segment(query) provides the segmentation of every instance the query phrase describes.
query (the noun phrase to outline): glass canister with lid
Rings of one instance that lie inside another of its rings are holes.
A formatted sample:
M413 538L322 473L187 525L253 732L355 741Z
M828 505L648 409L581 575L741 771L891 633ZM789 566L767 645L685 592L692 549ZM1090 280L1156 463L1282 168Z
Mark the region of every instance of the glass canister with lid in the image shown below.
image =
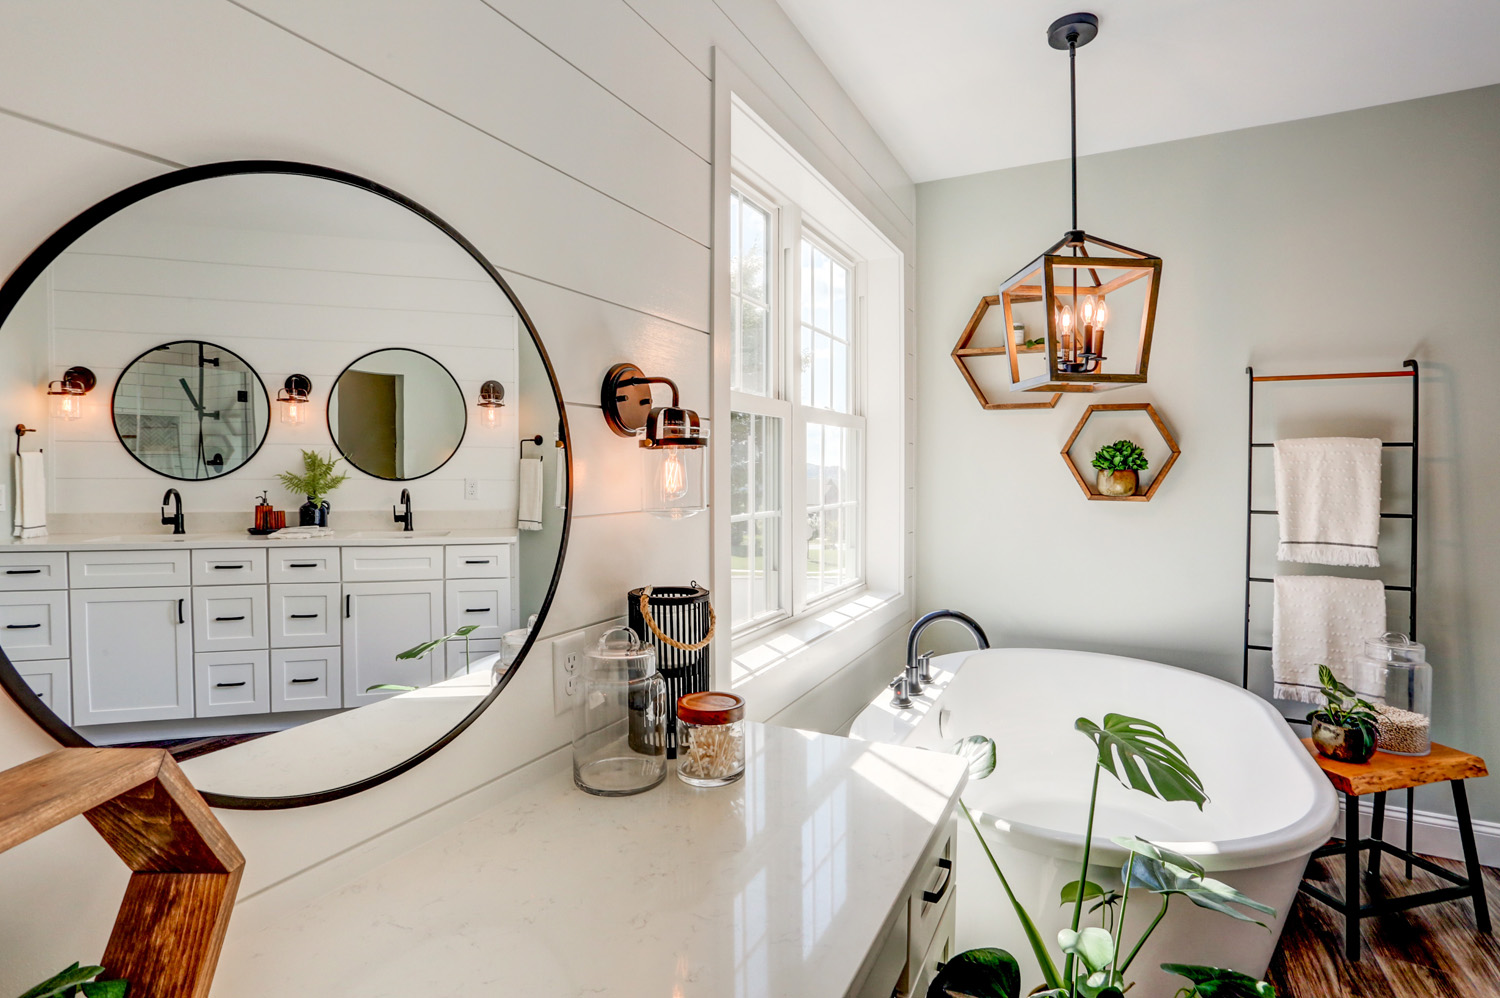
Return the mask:
M665 682L657 670L655 652L626 627L609 630L584 660L581 679L580 701L574 712L573 765L575 785L589 793L602 796L625 796L645 791L661 783L667 772L666 739L667 702Z
M745 770L745 700L737 694L710 691L684 694L679 700L677 708L678 776L684 782L695 787L717 787L729 784L741 778Z
M1383 702L1375 706L1378 719L1377 745L1381 751L1405 756L1424 756L1430 753L1430 733L1432 682L1432 667L1425 659L1425 646L1398 632L1388 632L1380 637L1367 640L1360 665L1369 689L1381 692Z

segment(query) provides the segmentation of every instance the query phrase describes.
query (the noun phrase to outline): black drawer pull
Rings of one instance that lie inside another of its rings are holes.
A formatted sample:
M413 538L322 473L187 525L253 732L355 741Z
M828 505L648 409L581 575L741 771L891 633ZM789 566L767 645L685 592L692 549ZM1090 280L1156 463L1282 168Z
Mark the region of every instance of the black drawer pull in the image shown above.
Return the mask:
M490 564L493 559L487 558L483 558L479 559L466 559L464 564L473 565L483 565Z
M210 567L215 570L242 570L250 568L245 564L215 564Z
M180 598L177 600L178 622L180 624L185 624L184 599Z
M241 621L245 619L245 615L238 615L236 616L219 616L215 618L216 621L221 622L228 622Z
M352 594L346 594L346 600L345 613L346 619L352 617Z
M313 613L304 613L302 614L291 614L289 619L313 619L319 617L321 614Z
M31 569L7 569L5 575L30 575L41 574L42 569L37 568Z
M470 608L463 611L466 613L486 613L491 612L489 608Z
M938 868L948 871L937 891L922 891L922 900L929 904L935 904L943 900L952 882L952 860L945 858L938 858L937 863Z
M42 626L40 623L32 623L30 624L7 624L6 629L36 629Z
M288 563L286 567L295 569L312 568L320 567L318 563L299 562L297 563Z
M246 681L240 681L236 682L218 682L214 685L219 688L228 688L241 687L246 685Z
M293 684L301 684L317 682L319 677L308 677L306 678L296 678L289 680Z

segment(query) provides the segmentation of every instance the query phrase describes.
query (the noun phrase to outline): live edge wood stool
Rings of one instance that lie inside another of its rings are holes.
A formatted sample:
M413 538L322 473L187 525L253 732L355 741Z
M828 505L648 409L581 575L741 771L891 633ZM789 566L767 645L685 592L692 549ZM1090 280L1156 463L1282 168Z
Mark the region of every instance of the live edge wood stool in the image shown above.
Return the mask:
M81 813L133 872L102 959L106 977L127 979L131 998L207 998L245 860L223 827L166 751L158 749L64 748L0 773L0 853L5 851Z
M1376 752L1366 764L1353 764L1330 759L1318 753L1310 738L1303 738L1304 745L1337 791L1344 795L1346 829L1343 843L1329 844L1312 853L1314 859L1343 854L1345 861L1344 898L1336 898L1304 880L1299 890L1345 915L1345 954L1350 961L1360 960L1360 920L1431 904L1471 898L1479 931L1492 932L1482 872L1480 867L1463 780L1487 776L1484 759L1434 742L1428 756L1414 757ZM1450 783L1466 868L1465 878L1412 853L1411 788L1438 782ZM1404 859L1409 880L1413 864L1455 885L1393 898L1376 898L1370 904L1360 905L1360 850L1369 848L1368 871L1376 876L1383 851ZM1408 791L1406 846L1401 848L1382 840L1386 792L1403 789ZM1360 839L1358 796L1374 794L1370 838Z

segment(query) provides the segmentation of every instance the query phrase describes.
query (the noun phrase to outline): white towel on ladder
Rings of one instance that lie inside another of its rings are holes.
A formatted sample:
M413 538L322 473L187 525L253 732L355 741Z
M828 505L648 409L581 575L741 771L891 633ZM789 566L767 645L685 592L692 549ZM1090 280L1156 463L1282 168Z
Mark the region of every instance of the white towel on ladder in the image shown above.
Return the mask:
M527 458L519 460L518 485L518 529L534 531L542 529L542 515L544 484L543 461L539 458Z
M1381 581L1320 576L1280 576L1275 579L1272 652L1275 698L1314 703L1322 703L1317 665L1326 664L1338 679L1368 699L1378 699L1384 691L1359 670L1357 662L1366 640L1380 636L1386 631L1385 589Z
M1378 546L1381 494L1381 440L1352 438L1309 438L1277 441L1274 450L1275 485L1280 534L1277 556L1280 561L1374 568L1379 565Z
M25 539L47 537L46 510L46 487L43 454L39 451L20 453L14 457L14 471L15 493L13 537Z

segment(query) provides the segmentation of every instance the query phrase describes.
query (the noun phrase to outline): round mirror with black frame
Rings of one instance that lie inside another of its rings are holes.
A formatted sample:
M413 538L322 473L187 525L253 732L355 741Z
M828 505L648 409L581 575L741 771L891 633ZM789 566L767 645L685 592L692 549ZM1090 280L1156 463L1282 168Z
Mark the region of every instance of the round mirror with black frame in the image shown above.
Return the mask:
M47 539L0 541L0 568L37 560L131 562L121 552L168 552L185 566L170 584L119 575L100 586L76 572L39 585L24 566L0 577L0 605L8 613L53 613L53 629L0 629L0 687L61 744L167 746L213 806L264 809L321 803L359 792L407 771L449 744L503 691L530 650L555 594L570 527L571 467L566 415L551 362L524 307L492 264L454 228L409 198L364 178L323 167L279 161L242 161L182 169L122 190L66 223L21 263L0 288L0 337L20 379L38 384L37 399L17 402L16 421L36 420L54 358L118 381L108 407L84 397L79 418L53 422L45 459L85 471L54 483ZM314 537L250 536L251 506L297 506L281 476L339 455L338 532ZM359 556L397 548L424 556L432 567L405 584L383 581ZM153 475L175 477L187 527L179 534L158 524ZM381 452L352 437L373 420L387 439ZM218 577L239 557L264 575ZM353 388L367 374L364 396L384 396L384 416ZM288 386L271 401L265 383Z
M460 449L467 427L467 407L460 386L449 370L430 355L405 346L371 351L347 365L328 392L327 423L333 442L350 465L373 477L391 481L407 481L423 478L444 466Z
M139 462L159 475L187 482L215 478L237 471L254 457L266 439L269 422L270 397L256 370L230 349L200 340L184 340L155 346L128 363L116 383L111 401L112 423L122 446Z

